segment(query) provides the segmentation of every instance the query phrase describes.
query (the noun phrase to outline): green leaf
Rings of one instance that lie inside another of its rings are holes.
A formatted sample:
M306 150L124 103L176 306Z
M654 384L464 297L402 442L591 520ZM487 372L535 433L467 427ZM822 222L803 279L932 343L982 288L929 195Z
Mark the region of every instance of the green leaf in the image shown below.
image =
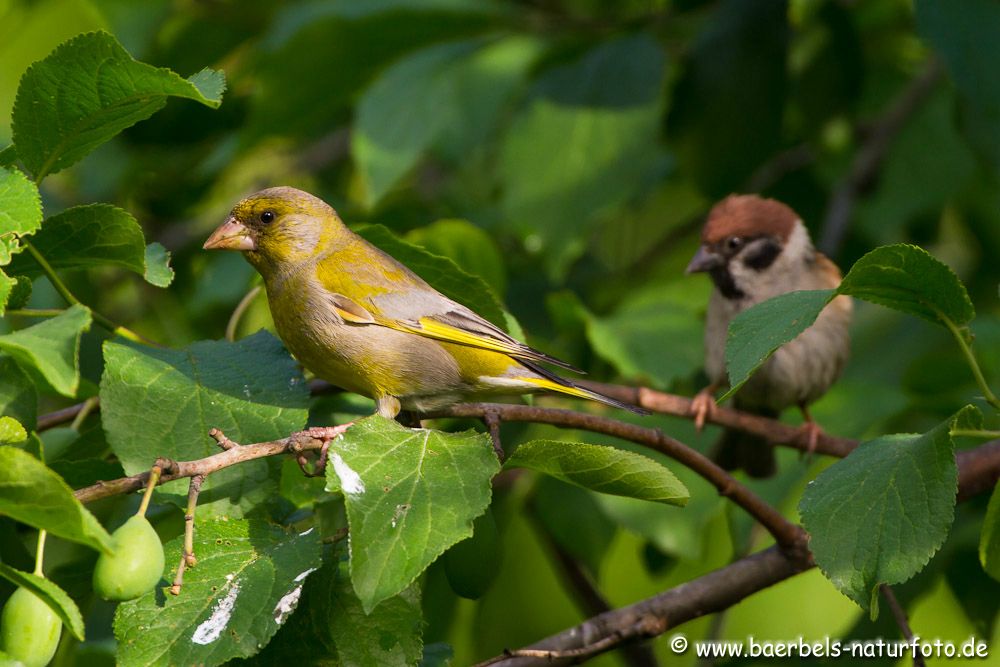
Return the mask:
M7 416L2 416L0 419L0 445L21 442L27 439L28 435L24 427L14 418Z
M408 267L441 293L459 303L466 306L502 329L507 331L507 325L503 310L496 296L479 276L469 274L459 268L451 259L433 254L422 248L401 240L386 228L380 225L366 225L355 230L358 234Z
M344 492L350 530L351 572L354 587L367 614L381 602L400 593L432 562L450 546L472 535L472 521L486 510L491 498L491 480L500 468L487 435L470 431L454 434L421 429L409 429L377 415L357 421L342 437L331 444L327 469L327 490Z
M446 137L451 138L450 151L459 154L469 151L490 131L502 109L540 52L540 42L520 36L494 41L482 38L434 45L410 55L387 69L368 88L358 104L351 149L361 173L366 206L374 207L399 179L412 169L422 155Z
M158 588L137 599L119 605L115 615L114 629L118 642L118 663L125 665L218 665L233 658L253 656L264 646L295 609L307 578L321 564L319 535L311 529L301 534L290 533L260 521L199 521L193 546L199 564L185 573L182 593L178 596L165 595ZM165 545L166 553L179 553L182 547L182 536ZM172 580L176 564L172 562L165 567L164 579Z
M518 446L514 453L505 463L505 468L529 468L581 487L602 493L682 506L686 504L690 496L686 488L669 469L642 455L608 446L602 446L576 442L564 442L548 440L534 440Z
M284 6L276 12L272 27L261 44L264 55L258 64L259 95L253 96L248 125L251 136L271 135L276 129L286 135L310 136L328 132L330 120L359 97L365 85L379 73L408 52L439 41L483 33L494 24L499 5L474 0L378 0L364 3L307 3ZM314 81L322 77L323 85L302 85L302 81ZM328 67L325 63L338 63L337 67ZM282 104L272 104L272 100L282 100Z
M975 311L965 287L950 267L917 246L906 244L896 244L877 248L859 259L844 278L838 290L839 294L847 294L922 318L937 324L945 324L945 317L957 326L964 326L975 317Z
M6 579L17 586L29 589L49 606L59 617L75 638L80 641L85 640L85 630L83 618L76 604L66 592L53 582L38 575L20 571L0 562L0 576Z
M627 296L621 305L611 314L603 317L584 312L587 338L596 353L615 367L623 376L650 384L663 389L669 388L675 380L688 377L701 366L703 353L700 316L705 302L691 298L692 286L676 284L669 287L660 286ZM663 340L671 340L673 350L671 354L663 354Z
M405 240L424 249L433 254L449 258L455 262L458 267L467 273L480 276L491 288L493 294L504 294L506 290L507 280L504 258L493 236L483 229L466 220L456 219L442 219L425 226L412 230L406 234Z
M19 170L12 168L0 168L0 201L4 202L0 210L0 266L8 264L12 255L20 251L19 238L31 234L40 227L42 220L42 213L40 197L36 186Z
M600 215L625 203L649 179L662 155L658 147L658 122L662 112L660 97L665 66L664 51L651 36L640 34L600 43L575 62L551 68L538 79L529 102L512 122L502 147L499 168L503 195L502 208L508 224L525 236L529 246L550 253L552 274L560 277L583 250L585 238L581 233Z
M967 406L950 419L923 435L888 435L863 443L847 457L828 468L807 486L799 505L803 523L810 535L810 548L820 569L840 591L877 617L877 593L879 585L902 583L920 571L944 542L953 521L957 487L957 470L950 430L956 426L982 417L977 409Z
M0 354L0 378L4 378L0 385L0 414L8 415L16 419L30 430L35 427L37 416L37 404L38 400L35 386L30 377L14 360L11 356Z
M345 667L381 667L385 665L417 665L422 655L423 618L420 602L420 585L411 585L399 594L383 601L368 614L354 590L345 567L339 569L329 591L329 605L322 609L341 664Z
M94 32L80 35L62 44L47 57L33 64L21 78L12 115L13 138L20 158L38 180L73 164L124 129L150 116L164 106L169 96L191 99L213 108L219 107L225 86L223 73L205 70L186 80L169 69L155 67L134 60L113 36L103 32Z
M91 319L90 310L77 303L55 317L0 337L0 351L6 352L30 373L37 373L58 393L71 397L75 396L79 382L79 368L78 359L80 338L83 332L89 330Z
M24 276L13 276L15 283L12 287L7 300L6 308L9 310L23 308L29 301L33 291L33 284L31 280Z
M278 439L302 428L307 416L308 390L298 368L277 339L264 331L236 342L197 342L180 349L154 349L106 341L104 348L105 369L100 388L102 420L108 441L128 475L147 470L157 456L166 456L179 461L198 460L220 451L207 432L213 427L223 430L229 438L244 444ZM276 494L277 461L253 460L214 473L206 479L199 501L199 517L211 514L239 515ZM188 481L179 480L161 487L169 500L184 505ZM135 438L135 424L143 424L143 438Z
M107 204L94 204L70 208L46 220L41 229L33 238L33 245L54 269L77 269L113 265L122 267L144 276L152 283L165 288L173 274L166 266L166 251L158 244L150 244L159 247L151 253L147 248L142 229L133 216L126 211ZM31 255L23 254L14 258L12 266L17 273L32 275L42 274L42 269ZM150 271L159 282L149 279ZM168 279L162 284L165 270ZM150 254L154 266L149 266Z
M18 448L10 446L0 446L0 512L20 522L45 530L56 536L107 552L112 549L111 537L92 514L73 496L73 492L59 476L30 454Z
M17 279L9 277L0 269L0 316L5 313L9 299L14 289L18 284Z
M731 389L718 401L722 401L736 393L755 371L782 345L794 339L815 322L821 311L836 295L835 289L789 292L760 303L742 312L729 325L726 348L726 363Z
M153 242L146 246L144 253L144 277L146 281L158 287L168 287L174 278L174 271L169 264L170 260L170 252L157 242Z
M0 150L0 167L10 167L17 159L17 154L15 146L11 144Z
M1000 581L1000 483L998 483L991 496L983 522L979 548L979 557L984 570L995 579Z

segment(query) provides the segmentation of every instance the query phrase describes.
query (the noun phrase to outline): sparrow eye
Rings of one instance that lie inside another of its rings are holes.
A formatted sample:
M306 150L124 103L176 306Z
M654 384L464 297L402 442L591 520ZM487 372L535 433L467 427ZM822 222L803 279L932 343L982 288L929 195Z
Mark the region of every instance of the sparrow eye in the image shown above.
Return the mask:
M268 210L261 213L259 217L261 222L266 224L271 223L275 219L275 215L273 211Z
M728 238L727 245L730 250L737 250L743 246L744 242L742 237L735 236Z

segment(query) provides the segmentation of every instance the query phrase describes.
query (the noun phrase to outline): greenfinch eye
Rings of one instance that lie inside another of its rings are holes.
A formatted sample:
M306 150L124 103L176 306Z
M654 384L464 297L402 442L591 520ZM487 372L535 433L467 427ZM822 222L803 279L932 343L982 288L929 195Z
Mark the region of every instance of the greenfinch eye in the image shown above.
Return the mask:
M271 223L275 219L275 215L273 211L268 210L261 213L259 217L261 222L266 224Z

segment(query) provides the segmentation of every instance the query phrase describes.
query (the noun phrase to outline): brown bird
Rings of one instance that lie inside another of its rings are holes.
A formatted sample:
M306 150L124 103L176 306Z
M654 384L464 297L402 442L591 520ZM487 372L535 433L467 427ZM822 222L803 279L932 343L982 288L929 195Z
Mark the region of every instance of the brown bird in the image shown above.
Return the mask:
M725 366L725 348L729 323L742 311L765 300L792 291L837 288L842 274L834 263L814 248L807 230L796 212L781 202L752 195L731 195L712 207L702 231L702 244L687 268L687 273L707 272L715 285L708 306L705 335L705 368L711 384L697 394L691 408L699 430L714 407L714 392L728 384ZM848 296L838 296L821 312L815 323L793 340L780 347L734 396L734 407L774 418L786 407L798 406L804 417L811 452L815 447L820 431L808 412L808 405L822 396L839 376L849 354L849 326L853 304ZM776 469L772 443L751 434L726 430L716 447L715 460L728 470L743 468L752 477L769 477Z

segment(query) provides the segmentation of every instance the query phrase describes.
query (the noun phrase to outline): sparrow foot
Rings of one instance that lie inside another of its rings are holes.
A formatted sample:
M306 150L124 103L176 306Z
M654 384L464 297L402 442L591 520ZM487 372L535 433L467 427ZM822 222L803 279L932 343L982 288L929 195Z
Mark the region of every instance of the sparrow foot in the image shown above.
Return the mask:
M700 433L703 429L707 419L714 414L716 404L714 396L715 387L709 386L697 393L692 400L689 412L694 418L694 423L697 431Z
M805 420L800 429L805 436L807 444L805 454L810 460L817 448L819 438L823 433L823 429L813 420L806 406L800 406L800 410Z

